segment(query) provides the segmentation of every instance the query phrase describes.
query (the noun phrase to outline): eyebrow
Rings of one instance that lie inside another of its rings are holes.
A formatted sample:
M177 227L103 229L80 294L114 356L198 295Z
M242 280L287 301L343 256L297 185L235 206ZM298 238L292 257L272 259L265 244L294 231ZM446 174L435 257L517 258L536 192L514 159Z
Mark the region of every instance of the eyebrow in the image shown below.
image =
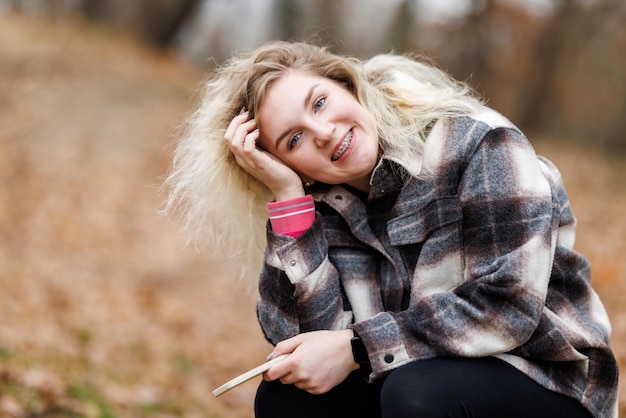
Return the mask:
M309 89L303 103L303 107L306 109L316 88L320 85L320 83L316 83ZM278 148L280 144L285 138L289 133L291 130L291 128L289 128L279 136L276 141L275 145L275 149L279 149Z

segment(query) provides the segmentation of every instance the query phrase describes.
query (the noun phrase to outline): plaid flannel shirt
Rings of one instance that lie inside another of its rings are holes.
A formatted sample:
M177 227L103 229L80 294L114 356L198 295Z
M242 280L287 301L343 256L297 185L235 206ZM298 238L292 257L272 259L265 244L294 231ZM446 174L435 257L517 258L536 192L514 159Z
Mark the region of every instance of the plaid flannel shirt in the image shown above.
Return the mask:
M595 417L617 417L618 367L609 345L610 324L603 306L590 284L589 262L574 249L575 220L559 172L547 159L537 156L525 136L503 116L487 108L473 115L438 120L429 134L422 154L414 159L422 163L425 176L409 177L390 151L385 154L374 171L370 193L366 198L344 187L320 185L314 195L317 214L314 224L297 238L276 234L268 227L265 263L259 280L258 318L267 339L274 344L305 331L354 328L364 341L372 365L371 381L408 362L440 356L497 357L513 365L543 386L579 400Z

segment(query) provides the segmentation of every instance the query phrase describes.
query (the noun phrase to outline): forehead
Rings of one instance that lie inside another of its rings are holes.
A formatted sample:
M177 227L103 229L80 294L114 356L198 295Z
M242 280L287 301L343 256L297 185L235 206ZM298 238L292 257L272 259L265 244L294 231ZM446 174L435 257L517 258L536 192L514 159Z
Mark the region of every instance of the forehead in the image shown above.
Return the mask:
M330 79L306 72L292 70L279 78L269 87L259 107L258 119L263 120L267 116L273 119L279 116L287 110L291 111L298 110L304 110L305 100L310 92L318 87L324 86L335 85Z
M293 93L293 95L302 94L302 91L306 91L312 84L327 83L333 83L330 79L309 72L298 70L290 70L276 80L268 89L266 93L266 100L269 96L276 95L275 92L280 92L280 94Z
M266 114L284 107L288 107L292 110L303 108L305 100L312 90L316 91L320 88L327 90L329 89L356 96L343 85L343 84L330 78L318 75L314 73L301 70L294 70L292 69L273 82L267 89L261 103L259 103L259 118L262 114Z

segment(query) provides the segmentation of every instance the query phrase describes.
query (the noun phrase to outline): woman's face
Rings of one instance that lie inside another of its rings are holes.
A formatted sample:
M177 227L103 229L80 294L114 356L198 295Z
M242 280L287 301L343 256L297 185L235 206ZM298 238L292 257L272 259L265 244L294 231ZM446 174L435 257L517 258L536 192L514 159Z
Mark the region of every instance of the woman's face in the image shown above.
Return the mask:
M257 118L260 135L259 144L262 148L276 156L299 174L304 181L318 181L329 184L347 184L363 191L369 190L369 179L378 160L379 142L375 124L371 115L344 86L332 80L306 72L293 70L277 80L267 93L258 113Z

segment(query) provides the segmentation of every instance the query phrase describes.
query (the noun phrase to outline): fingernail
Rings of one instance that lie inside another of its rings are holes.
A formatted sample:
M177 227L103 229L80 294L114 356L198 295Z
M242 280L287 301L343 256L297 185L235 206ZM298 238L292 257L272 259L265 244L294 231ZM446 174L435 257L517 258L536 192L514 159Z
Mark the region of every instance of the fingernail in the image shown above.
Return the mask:
M239 113L240 115L246 112L246 107L244 107L246 106L242 107Z
M272 360L273 356L274 358L274 354L272 351L266 358L265 360L268 361Z

